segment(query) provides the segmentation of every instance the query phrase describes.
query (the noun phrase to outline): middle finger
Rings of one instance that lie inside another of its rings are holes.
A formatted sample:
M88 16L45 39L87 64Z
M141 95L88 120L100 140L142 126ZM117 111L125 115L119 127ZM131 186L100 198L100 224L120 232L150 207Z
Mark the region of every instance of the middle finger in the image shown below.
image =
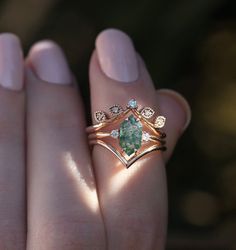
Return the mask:
M104 249L104 236L103 223L101 218L93 175L91 169L91 163L85 135L84 122L84 117L80 98L77 94L76 89L70 84L71 78L71 74L61 50L55 43L47 41L36 44L32 49L28 58L29 67L33 69L34 73L29 68L27 76L27 96L28 100L27 107L28 141L28 226L29 224L28 245L28 249L45 249L49 250L54 249L60 250L83 249Z

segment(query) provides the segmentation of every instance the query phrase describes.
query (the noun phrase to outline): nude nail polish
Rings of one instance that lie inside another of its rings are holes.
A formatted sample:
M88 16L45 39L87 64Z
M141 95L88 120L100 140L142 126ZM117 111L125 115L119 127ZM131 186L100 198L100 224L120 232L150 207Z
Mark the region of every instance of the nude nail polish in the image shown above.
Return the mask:
M116 81L127 83L133 82L138 79L139 74L138 69L138 64L135 50L132 42L130 38L123 32L119 30L113 29L109 29L104 31L99 34L96 40L96 47L98 55L98 59L102 70L104 74Z
M41 79L50 83L61 84L70 84L72 80L71 73L65 56L61 48L55 43L51 41L42 41L35 45L34 45L29 54L28 58L36 75Z
M19 39L15 35L8 33L4 33L0 35L0 85L5 88L13 90L21 90L23 86L23 55L21 45Z

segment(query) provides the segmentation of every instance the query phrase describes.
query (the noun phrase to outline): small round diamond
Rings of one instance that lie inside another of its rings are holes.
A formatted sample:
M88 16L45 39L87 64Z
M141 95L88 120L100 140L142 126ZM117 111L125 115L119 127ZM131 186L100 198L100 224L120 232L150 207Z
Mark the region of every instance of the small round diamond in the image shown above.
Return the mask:
M164 116L158 116L156 119L154 124L156 128L160 128L164 127L166 119Z
M141 112L141 114L144 118L148 119L152 117L154 115L155 111L149 107L145 107Z
M134 108L132 109L137 108L137 101L135 99L131 99L128 103L128 107L130 108Z
M117 128L116 130L112 130L110 134L111 136L111 137L115 138L115 139L119 137L119 132Z
M117 115L121 113L123 110L121 106L116 104L117 105L112 105L114 106L110 107L110 111L113 115Z
M95 112L94 113L94 117L96 122L101 123L99 122L104 122L106 120L106 116L105 112L101 111L97 111Z
M148 141L150 140L150 134L148 132L144 131L143 130L142 139L142 140L147 142Z

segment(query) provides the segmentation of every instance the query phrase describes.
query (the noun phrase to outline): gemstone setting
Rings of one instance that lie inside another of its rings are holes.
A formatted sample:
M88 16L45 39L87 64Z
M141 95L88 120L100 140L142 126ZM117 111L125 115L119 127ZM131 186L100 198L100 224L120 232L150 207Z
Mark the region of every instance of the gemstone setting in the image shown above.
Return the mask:
M114 129L116 130L112 130L110 134L112 138L117 139L119 137L119 133L118 129Z
M146 142L150 140L150 134L148 132L144 131L143 130L142 136L142 140Z
M101 123L99 122L104 122L107 118L106 113L102 111L96 111L94 114L94 118L96 122Z
M158 116L155 120L154 126L156 127L154 128L160 128L164 127L166 119L164 116Z
M148 107L144 107L146 108L142 109L141 114L144 118L148 119L152 117L153 116L155 112L152 108Z
M114 106L110 107L110 111L112 115L119 115L122 111L123 113L123 110L121 106L116 104L117 105L112 105Z
M119 143L121 147L128 156L132 155L134 153L141 147L142 139L142 126L141 122L136 120L133 114L128 117L128 120L124 120L121 124L120 126Z
M129 100L127 107L133 109L137 108L137 101L134 99L130 99L132 100Z

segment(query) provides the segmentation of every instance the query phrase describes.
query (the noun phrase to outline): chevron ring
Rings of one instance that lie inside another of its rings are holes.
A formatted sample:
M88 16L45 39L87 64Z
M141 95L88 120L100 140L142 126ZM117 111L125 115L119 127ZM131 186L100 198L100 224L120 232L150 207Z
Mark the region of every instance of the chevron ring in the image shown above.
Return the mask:
M135 99L131 99L128 103L125 109L117 104L109 108L110 115L103 111L98 111L94 112L94 118L97 124L87 127L88 138L90 146L97 144L104 147L114 154L127 169L136 161L145 155L153 151L166 150L164 137L166 137L165 133L159 130L165 126L166 118L163 116L157 116L154 118L155 111L149 107L139 107Z

